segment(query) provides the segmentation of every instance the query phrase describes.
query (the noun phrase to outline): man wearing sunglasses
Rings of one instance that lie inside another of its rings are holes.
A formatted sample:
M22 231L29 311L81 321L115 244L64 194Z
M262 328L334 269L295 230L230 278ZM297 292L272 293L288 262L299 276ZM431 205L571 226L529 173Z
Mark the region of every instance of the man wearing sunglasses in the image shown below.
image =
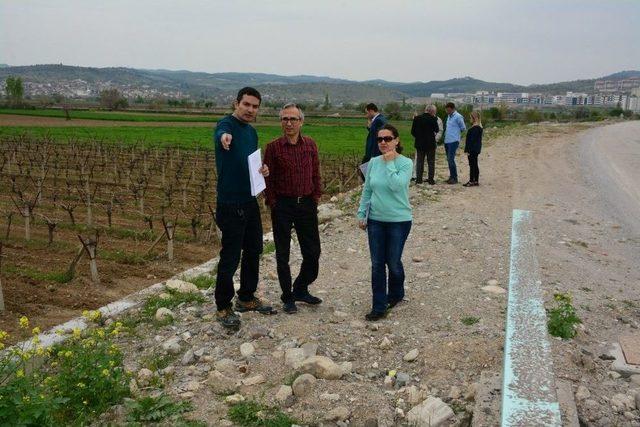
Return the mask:
M270 171L266 179L267 186L265 193L266 201L271 210L272 226L276 251L277 271L282 293L283 310L287 313L292 314L297 312L296 302L302 302L313 305L321 304L322 300L310 294L308 289L318 276L321 247L319 237L317 207L321 192L318 150L314 140L300 133L305 118L302 110L295 104L287 104L280 110L280 118L283 135L266 145L264 162ZM292 228L295 229L303 259L298 276L293 283L289 264L291 233Z

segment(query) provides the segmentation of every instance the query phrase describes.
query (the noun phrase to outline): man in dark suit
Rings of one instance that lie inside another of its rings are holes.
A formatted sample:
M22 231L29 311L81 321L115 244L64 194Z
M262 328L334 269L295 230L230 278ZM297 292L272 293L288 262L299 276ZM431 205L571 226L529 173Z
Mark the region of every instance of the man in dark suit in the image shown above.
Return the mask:
M368 103L365 108L365 114L368 120L368 133L365 148L365 155L362 161L363 164L369 161L373 157L379 156L381 154L376 140L378 132L387 122L386 118L381 114L380 114L377 106L373 103Z
M430 111L430 107L426 107L424 113L414 117L412 125L411 134L415 138L416 158L416 184L423 183L424 163L425 155L427 156L428 168L428 177L427 182L432 185L435 184L434 177L436 142L435 136L439 130L438 122L434 114Z

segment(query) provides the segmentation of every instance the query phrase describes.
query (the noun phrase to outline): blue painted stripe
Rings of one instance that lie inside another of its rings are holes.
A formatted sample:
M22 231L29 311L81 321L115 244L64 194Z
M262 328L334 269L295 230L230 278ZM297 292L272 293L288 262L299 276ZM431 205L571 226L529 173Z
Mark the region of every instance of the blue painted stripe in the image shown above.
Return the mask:
M501 418L501 426L521 426L526 425L561 426L560 408L557 400L550 347L547 337L547 324L538 275L538 266L535 251L535 242L531 229L532 215L530 211L514 210L512 221L509 288L506 326Z

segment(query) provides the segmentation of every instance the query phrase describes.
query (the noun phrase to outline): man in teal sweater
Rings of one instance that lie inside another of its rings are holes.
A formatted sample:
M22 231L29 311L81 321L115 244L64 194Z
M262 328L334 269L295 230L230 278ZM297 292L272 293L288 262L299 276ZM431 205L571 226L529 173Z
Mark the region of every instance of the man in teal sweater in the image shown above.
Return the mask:
M216 164L218 180L217 191L216 222L222 233L222 239L215 291L215 298L217 309L216 317L224 327L236 329L240 327L240 319L231 307L234 294L233 277L241 261L240 287L235 309L240 312L255 311L269 314L273 312L272 308L255 297L259 276L259 259L263 249L263 235L260 211L256 198L251 193L248 163L248 156L258 149L258 139L256 131L249 123L255 120L261 101L260 93L255 88L245 87L238 92L233 114L226 116L217 123L214 134ZM260 170L263 176L268 176L269 172L264 164Z

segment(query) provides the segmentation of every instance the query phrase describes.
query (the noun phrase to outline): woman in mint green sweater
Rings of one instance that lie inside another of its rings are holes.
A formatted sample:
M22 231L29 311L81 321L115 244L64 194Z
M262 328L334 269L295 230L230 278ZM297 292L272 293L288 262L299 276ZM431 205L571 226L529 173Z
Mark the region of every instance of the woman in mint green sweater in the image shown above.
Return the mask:
M399 154L402 150L400 143L398 130L392 125L387 124L378 131L377 142L382 155L372 158L368 164L364 186L357 215L360 228L367 230L372 264L372 310L364 318L373 321L385 317L387 311L404 299L404 285L405 275L401 259L404 245L411 229L412 219L412 210L409 200L409 184L412 174L412 160ZM387 280L387 267L389 271Z

